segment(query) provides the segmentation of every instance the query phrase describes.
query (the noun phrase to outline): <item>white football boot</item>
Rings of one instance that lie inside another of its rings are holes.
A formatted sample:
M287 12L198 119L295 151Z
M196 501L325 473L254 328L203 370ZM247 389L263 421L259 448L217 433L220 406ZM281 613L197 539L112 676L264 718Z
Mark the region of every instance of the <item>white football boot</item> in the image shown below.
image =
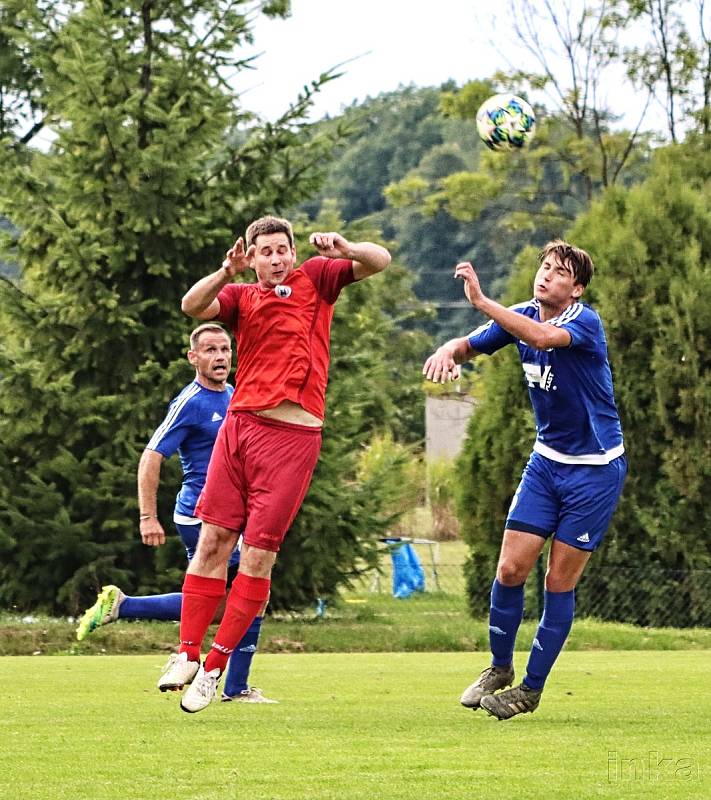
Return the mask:
M163 670L162 674L157 685L161 692L170 691L179 691L183 689L185 685L191 684L197 674L200 664L196 661L188 661L187 653L183 652L178 654L172 654Z

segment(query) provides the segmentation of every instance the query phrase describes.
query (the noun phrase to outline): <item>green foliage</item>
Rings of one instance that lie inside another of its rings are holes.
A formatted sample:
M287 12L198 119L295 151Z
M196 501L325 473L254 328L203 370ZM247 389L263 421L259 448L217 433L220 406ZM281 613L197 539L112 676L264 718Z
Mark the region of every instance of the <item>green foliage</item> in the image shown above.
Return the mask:
M386 433L374 435L367 445L362 451L358 460L356 477L360 481L369 481L375 486L379 486L379 492L383 500L383 509L397 519L407 510L416 506L423 501L425 493L423 464L411 448L395 440L389 429Z
M28 55L16 35L21 27L21 15L16 7L21 4L10 2L0 8L0 140L6 136L31 137L35 131L42 127L38 119L30 130L19 132L20 126L29 126L39 109L39 91L40 75L36 66L28 59Z
M653 92L664 108L668 133L672 142L680 141L680 129L693 120L695 129L708 135L711 131L711 63L709 59L708 19L704 20L705 6L703 2L660 0L656 3L649 0L625 0L627 24L634 25L637 32L634 43L624 49L622 56L628 75L637 88L643 88Z
M500 270L500 261L491 258L492 249L477 228L448 216L436 205L424 209L423 204L432 191L432 182L474 167L480 147L474 125L468 120L445 116L439 108L443 98L454 93L454 85L447 84L440 88L407 88L379 96L347 109L341 118L321 123L324 130L338 123L353 131L346 144L338 151L323 188L317 197L301 206L312 217L331 202L348 223L361 220L382 230L387 238L397 242L399 257L416 279L414 287L417 297L434 303L430 317L421 323L429 333L472 324L471 306L461 303L461 288L452 278L452 268L455 261L480 256L487 276Z
M406 324L417 316L408 273L395 263L385 273L344 288L335 309L331 340L331 364L321 456L311 486L301 510L287 536L276 564L270 605L273 609L304 607L319 598L332 598L341 584L349 584L378 562L378 538L384 535L403 510L408 494L395 484L396 476L408 473L409 446L423 438L424 411L419 372L411 367L418 354L426 347L424 335L408 329ZM344 227L332 211L326 211L308 230L340 230L351 240L378 240L377 232L363 227ZM309 251L297 241L297 247L303 255Z
M706 495L711 479L711 388L709 350L711 335L711 219L709 212L711 165L707 148L701 141L657 151L650 180L626 192L609 192L576 226L571 235L577 243L595 253L598 273L592 287L593 297L605 321L630 467L622 501L600 555L603 564L634 567L646 563L684 571L711 567L711 548L704 534L711 522ZM692 625L704 606L694 586L685 579L674 594L654 600L654 585L649 586L650 608L639 608L639 622L654 624L653 606L675 609L679 624ZM606 592L625 594L624 582L607 583Z
M463 299L460 284L452 280L452 266L459 261L474 260L484 286L495 295L501 292L517 254L529 243L538 246L559 235L587 205L593 194L607 182L637 179L644 173L648 140L641 135L632 149L627 134L610 131L607 117L594 129L589 119L579 131L566 115L540 109L536 139L521 153L489 152L478 139L474 119L479 103L495 91L508 85L502 75L493 80L474 80L457 89L449 84L437 89L407 89L382 95L347 110L338 122L355 132L339 152L318 198L302 205L311 216L331 200L347 221L365 219L398 242L400 255L418 279L414 287L418 297L434 303L437 316L425 324L428 331L447 338L471 328L480 320ZM593 133L604 143L604 160ZM324 130L337 122L332 120L322 123Z
M629 462L629 474L621 502L604 543L583 580L586 598L605 598L627 621L652 625L672 609L677 625L692 625L707 612L707 604L689 570L709 569L711 551L704 533L711 522L703 488L710 485L711 446L709 361L711 262L709 195L711 164L704 140L656 152L649 179L631 189L611 188L577 221L568 238L594 255L597 273L584 298L598 309L605 325ZM480 404L473 415L460 461L461 484L458 503L463 535L473 550L467 572L474 613L483 613L481 585L491 579L508 502L514 491L534 434L516 353L501 352L481 369ZM523 253L507 301L528 296L533 252ZM647 566L652 577L638 586L640 599L630 611L628 569ZM679 569L680 582L674 591L660 591L654 568ZM582 613L597 613L592 605L579 608Z
M180 313L180 299L186 288L217 265L227 244L255 215L287 208L316 188L339 130L314 135L302 121L312 95L330 76L324 75L275 123L256 128L225 85L222 69L245 66L234 53L249 39L250 2L232 2L153 5L89 2L68 12L62 4L13 3L18 23L12 34L42 75L41 102L58 136L48 153L27 152L17 142L3 141L0 210L13 223L12 256L23 269L20 284L2 283L0 382L0 522L3 556L0 583L4 606L78 610L102 582L113 581L139 591L165 588L165 576L155 576L167 557L144 551L136 535L135 474L139 454L169 399L192 375L184 360L185 338L193 324ZM161 509L167 519L176 481L174 468L166 474Z
M459 526L455 510L455 495L458 478L456 463L445 459L439 459L428 463L427 468L427 493L428 505L432 515L432 536L437 540L455 539L459 538Z
M479 107L490 97L496 93L496 88L494 82L490 80L477 80L469 81L456 91L450 91L443 93L440 103L440 109L447 117L454 117L466 120L474 120Z

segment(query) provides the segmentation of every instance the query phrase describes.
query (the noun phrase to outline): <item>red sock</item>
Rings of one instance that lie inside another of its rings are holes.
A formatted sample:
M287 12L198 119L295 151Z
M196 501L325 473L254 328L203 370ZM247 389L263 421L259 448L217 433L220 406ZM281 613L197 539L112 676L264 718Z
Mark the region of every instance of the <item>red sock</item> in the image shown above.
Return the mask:
M189 661L199 661L201 647L205 634L226 591L226 580L201 576L193 574L186 574L183 586L183 595L180 626L180 643L179 652L186 652Z
M235 579L228 597L225 611L211 648L205 660L204 667L206 673L218 667L223 673L231 654L244 635L268 598L270 589L270 579L252 577L240 572Z

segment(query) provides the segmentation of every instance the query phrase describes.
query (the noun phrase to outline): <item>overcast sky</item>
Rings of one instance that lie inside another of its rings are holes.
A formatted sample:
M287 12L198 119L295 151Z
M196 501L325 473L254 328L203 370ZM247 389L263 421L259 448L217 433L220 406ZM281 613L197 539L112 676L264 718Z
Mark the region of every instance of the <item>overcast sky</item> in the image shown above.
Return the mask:
M314 116L335 115L352 102L412 83L419 86L436 86L452 78L460 85L470 79L489 77L496 68L505 68L504 61L489 42L493 32L490 0L439 0L435 3L406 0L292 0L292 16L286 20L259 19L255 28L255 52L265 52L257 61L257 71L240 74L237 85L243 93L244 105L271 120L275 119L297 95L303 86L337 64L354 59L342 68L347 73L323 89L315 105Z
M263 53L256 61L256 70L239 73L235 84L242 95L244 106L270 120L276 119L296 97L303 86L325 71L347 60L344 75L326 86L317 97L312 116L315 120L327 114L334 116L351 103L395 89L402 85L437 86L451 78L459 85L473 79L491 77L495 70L508 70L511 63L534 67L508 27L506 0L437 0L427 3L408 0L292 0L292 15L286 20L269 20L260 16L254 29L254 53ZM637 96L619 77L609 79L607 104L617 112L627 107L632 111L625 120L627 126L636 126L641 105ZM664 121L657 108L648 117L646 127L661 127Z

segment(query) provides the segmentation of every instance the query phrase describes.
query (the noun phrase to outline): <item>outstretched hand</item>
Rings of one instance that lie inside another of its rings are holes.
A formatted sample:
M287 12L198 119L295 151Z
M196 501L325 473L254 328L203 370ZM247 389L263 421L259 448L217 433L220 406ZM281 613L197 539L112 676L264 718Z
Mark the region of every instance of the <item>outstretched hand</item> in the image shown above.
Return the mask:
M478 278L473 266L470 262L462 262L456 265L454 275L455 278L461 278L464 282L464 292L469 302L476 307L478 301L484 297Z
M459 379L461 372L460 365L455 362L452 353L445 347L441 347L427 359L423 367L422 372L426 379L436 383L447 383Z
M225 258L222 263L222 269L231 277L237 274L242 273L251 265L251 260L255 251L255 244L251 245L245 253L243 237L239 237L236 241L231 249L227 251Z
M309 242L318 250L320 255L330 258L350 258L351 245L345 238L338 233L334 232L314 232L309 238Z

